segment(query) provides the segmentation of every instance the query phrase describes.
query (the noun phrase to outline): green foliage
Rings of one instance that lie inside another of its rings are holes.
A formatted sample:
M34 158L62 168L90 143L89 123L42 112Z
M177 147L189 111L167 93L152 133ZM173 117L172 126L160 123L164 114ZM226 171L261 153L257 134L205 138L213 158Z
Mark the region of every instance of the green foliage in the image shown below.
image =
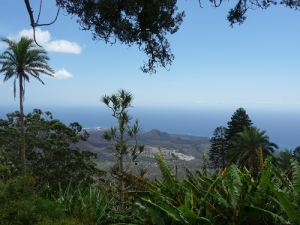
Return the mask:
M0 196L0 224L34 224L39 223L45 220L52 221L63 218L65 218L65 213L62 207L61 207L54 202L44 198L38 195L34 189L35 181L33 177L29 176L19 177L14 180L9 180L5 183L0 180L0 191L1 187L5 186L5 188Z
M202 157L203 163L202 172L203 176L207 177L210 176L210 169L209 171L210 166L208 162L208 157L206 153L206 150L204 149L202 149Z
M144 146L137 145L137 133L141 129L137 120L133 127L129 126L131 118L125 109L131 106L132 94L121 89L116 95L102 97L102 101L113 110L113 116L118 119L119 126L104 133L103 137L110 141L112 153L117 157L117 165L111 170L115 178L107 184L111 187L107 192L104 184L94 185L94 179L100 179L102 172L98 170L92 160L94 154L88 151L81 152L77 149L72 149L70 145L87 139L88 133L79 134L82 128L78 123L71 123L69 128L57 120L53 120L51 112L46 112L44 118L42 110L36 109L25 117L24 123L26 130L25 135L28 164L27 176L23 177L17 176L18 169L21 161L18 152L20 146L14 137L19 137L20 117L20 112L7 114L8 120L0 120L0 224L55 224L59 225L70 224L76 225L81 224L93 225L98 224L183 224L250 225L254 224L265 225L300 223L300 167L298 162L292 158L292 152L281 153L283 159L284 154L288 154L291 164L291 169L285 173L273 165L270 154L276 145L270 142L264 131L260 132L256 127L249 128L245 127L243 133L239 133L239 137L232 138L231 142L235 149L229 152L239 165L232 164L217 174L210 175L207 155L203 149L203 166L201 173L198 169L194 174L185 165L186 179L179 180L167 163L161 149L154 155L162 175L162 180L156 179L153 184L143 179L146 170L141 171L141 177L137 177L130 174L132 164L137 162L138 155L143 152ZM260 165L258 160L259 156L258 147L262 145L262 151L266 160ZM135 139L135 145L131 146L127 142L131 139ZM242 154L233 154L237 152Z
M227 153L226 158L230 163L237 163L240 169L245 166L249 170L252 166L255 168L254 172L258 175L259 167L259 149L261 145L264 159L265 158L273 153L274 153L274 149L278 149L278 146L276 144L269 141L269 136L265 135L266 131L262 131L258 128L254 127L249 128L245 127L243 132L239 133L238 136L231 139L229 148Z
M234 113L231 118L231 121L228 122L228 127L226 131L226 138L228 142L229 140L230 142L231 138L238 136L239 133L244 131L244 127L248 127L247 128L251 127L253 123L252 122L249 117L247 113L246 115L246 110L242 108L238 108Z
M294 181L296 181L295 185L293 186L297 189L291 190L285 190L280 187L277 182L274 182L274 177L272 180L272 174L274 174L273 170L276 171L276 168L271 163L272 156L268 156L268 160L267 158L266 163L265 169L262 173L262 181L266 183L274 194L275 194L285 211L290 219L296 221L300 224L299 209L299 186L300 172L298 163L293 163L293 169L297 172L295 173L294 174ZM297 204L293 204L293 202L295 203Z
M77 148L71 148L70 144L75 144L81 141L85 141L89 135L85 130L83 135L79 134L82 128L77 122L73 123L68 127L57 119L53 120L51 112L45 112L45 117L43 117L43 111L34 108L33 112L25 116L24 124L26 129L25 136L27 160L28 166L37 180L36 188L40 189L48 184L53 192L57 194L59 181L64 189L69 185L71 179L73 179L73 185L77 186L80 181L84 180L83 185L86 187L93 183L101 181L105 172L97 168L96 164L92 160L96 158L96 154L89 151L81 151ZM18 152L14 147L19 147L18 140L11 137L17 136L19 129L20 114L17 110L15 113L7 114L8 119L0 121L2 124L0 146L7 156L18 169L20 164L20 158Z
M239 0L237 4L234 8L230 9L229 13L228 14L227 19L230 23L230 26L233 27L233 24L238 23L239 23L239 25L243 24L243 23L246 19L245 13L247 12L247 8L245 4L246 4L245 1Z
M80 185L73 189L70 181L69 185L64 191L60 186L59 195L56 201L69 215L76 218L84 224L91 224L106 223L114 221L113 220L109 213L109 208L112 206L113 198L109 198L106 192L102 190L98 187L91 187L91 186L87 189L82 189Z
M144 1L128 1L124 0L118 1L111 0L99 1L90 1L74 0L70 1L60 0L56 0L57 4L69 14L78 16L78 22L83 30L93 30L93 39L98 40L103 40L107 43L115 44L117 39L120 43L130 45L137 44L140 50L144 52L149 58L148 62L141 68L143 72L156 73L156 66L166 67L172 63L174 56L171 52L170 45L166 37L168 33L173 34L177 32L185 14L182 12L175 14L177 10L176 0Z
M280 157L278 159L278 164L283 171L286 171L291 169L292 167L291 163L291 159L293 159L293 151L288 149L283 150L285 151L280 151L279 153Z
M131 172L133 164L138 164L137 158L144 150L144 145L138 145L137 140L137 136L141 128L137 119L136 120L132 127L130 125L132 118L128 113L127 109L131 106L133 99L133 95L129 92L122 89L117 92L117 93L110 96L104 96L100 99L105 105L113 111L112 116L116 118L118 122L118 127L112 127L109 131L105 131L102 137L110 142L111 146L112 154L117 158L117 162L111 169L111 174L113 179L110 185L112 186L113 190L112 194L116 200L115 203L110 209L113 213L125 216L130 215L132 210L128 202L128 198L122 194L125 190L128 191L134 189L124 174L125 173ZM134 139L134 145L129 145L128 141Z
M196 176L185 166L188 179L183 179L182 183L179 181L169 168L161 152L156 155L157 163L163 175L163 180L157 180L155 184L156 188L148 189L148 196L144 194L142 198L138 192L135 197L137 201L133 205L138 211L141 219L147 224L243 224L247 225L258 224L268 224L272 225L299 221L300 209L299 211L300 199L300 167L296 161L292 161L293 171L293 179L294 183L291 183L285 174L277 169L271 162L271 158L269 155L264 164L264 169L254 181L252 175L253 171L244 167L243 172L234 164L224 170L223 173L215 174L210 178L203 175Z
M213 133L214 137L211 138L211 146L209 150L209 154L210 166L212 169L219 169L224 170L226 166L226 162L225 157L227 150L226 130L226 128L222 126L218 127L217 127Z
M296 147L293 151L293 158L299 162L300 164L300 146Z
M3 83L13 77L14 77L14 97L16 97L16 79L19 78L20 105L20 120L21 142L21 146L20 150L22 162L22 176L26 176L26 155L25 144L23 104L25 92L25 81L29 81L29 75L39 80L43 84L45 83L40 79L39 75L42 74L50 76L53 76L54 71L46 62L51 59L47 55L46 51L42 49L37 49L32 39L25 37L21 37L20 41L18 42L5 38L1 38L2 41L8 44L7 50L3 52L0 56L0 64L1 66L0 73L5 73Z
M73 217L69 218L66 218L58 220L47 219L43 219L42 221L37 223L37 225L82 225L82 223L76 218L72 218Z
M14 77L14 97L16 97L16 79L19 78L24 82L27 81L29 82L29 75L39 80L43 84L45 83L39 78L40 73L53 77L54 71L53 69L49 67L48 62L51 59L47 56L47 52L43 49L36 47L33 40L27 37L21 37L20 41L18 42L5 38L1 38L1 42L2 41L8 44L8 48L0 56L0 64L2 67L0 70L0 74L2 71L5 75L4 82L8 81L10 78ZM25 85L21 92L21 93L24 98L25 90ZM19 85L22 86L22 83Z

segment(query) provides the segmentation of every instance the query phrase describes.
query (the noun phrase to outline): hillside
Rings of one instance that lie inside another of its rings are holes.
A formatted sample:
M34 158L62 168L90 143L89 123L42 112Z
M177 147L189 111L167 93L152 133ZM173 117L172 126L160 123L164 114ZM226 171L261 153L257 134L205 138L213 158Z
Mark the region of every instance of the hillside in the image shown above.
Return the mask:
M169 141L173 140L173 137L169 134L166 132L162 132L156 129L154 129L150 131L141 136L140 135L140 139L145 140L154 140Z
M201 137L179 134L170 134L166 132L162 132L156 129L154 129L148 132L140 132L138 139L138 144L145 144L145 150L138 158L139 162L137 166L134 167L134 171L138 171L142 168L149 168L148 175L151 177L160 176L160 171L159 173L154 156L157 151L158 153L158 145L162 148L169 165L174 169L177 164L179 167L178 176L184 176L184 172L180 166L184 164L193 170L202 166L202 149L208 150L210 146L210 141L208 137ZM100 168L107 170L115 163L116 159L111 153L110 144L109 142L102 138L102 135L107 128L88 129L90 136L86 142L79 142L76 146L74 145L71 147L77 147L82 150L89 150L98 154L96 161ZM172 153L178 156L180 160L174 160L170 153ZM130 141L129 144L134 144L134 141Z

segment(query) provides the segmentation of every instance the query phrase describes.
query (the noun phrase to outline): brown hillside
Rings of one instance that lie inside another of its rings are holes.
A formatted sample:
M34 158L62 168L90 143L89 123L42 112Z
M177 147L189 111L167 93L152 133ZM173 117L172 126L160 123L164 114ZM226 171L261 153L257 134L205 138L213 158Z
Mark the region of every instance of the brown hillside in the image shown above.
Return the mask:
M171 139L171 143L178 144L190 144L194 143L188 140L185 140L179 137L176 138L172 140Z
M156 129L154 129L141 136L141 139L152 140L154 140L169 141L173 140L173 137L169 134L166 132L162 132Z
M94 135L88 138L88 142L89 141L93 143L98 143L96 144L101 143L102 144L103 143L107 143L108 145L109 142L101 137L101 135L97 134L95 135Z

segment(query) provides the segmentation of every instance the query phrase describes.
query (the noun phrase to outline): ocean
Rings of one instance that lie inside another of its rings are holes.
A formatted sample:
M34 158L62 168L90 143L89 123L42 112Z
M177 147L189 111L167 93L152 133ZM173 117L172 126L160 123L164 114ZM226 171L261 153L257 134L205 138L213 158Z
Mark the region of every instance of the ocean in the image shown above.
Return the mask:
M155 129L173 134L187 134L195 136L203 136L212 137L214 129L219 126L227 126L227 122L231 120L232 115L236 109L208 108L200 108L158 107L141 107L129 108L129 113L134 119L138 118L144 131L148 131ZM300 116L298 111L268 110L246 110L254 125L263 130L267 130L266 135L270 136L270 141L276 143L282 151L284 148L293 149L300 145ZM111 116L111 110L103 106L41 106L40 108L43 112L48 111L52 112L54 119L58 119L68 125L72 122L78 122L83 128L106 127L117 126L117 120ZM6 106L0 106L0 119L6 119L6 114L20 109L18 107ZM31 112L34 107L24 104L24 109L25 113Z

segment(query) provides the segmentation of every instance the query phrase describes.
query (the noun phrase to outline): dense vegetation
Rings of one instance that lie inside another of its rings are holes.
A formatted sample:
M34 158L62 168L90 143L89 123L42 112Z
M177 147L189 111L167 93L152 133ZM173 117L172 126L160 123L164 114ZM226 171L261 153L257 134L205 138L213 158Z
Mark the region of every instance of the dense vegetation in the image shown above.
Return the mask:
M75 179L70 179L67 185L62 177L54 176L42 188L39 180L38 171L34 170L31 163L27 167L27 175L23 177L18 176L20 172L17 161L18 153L13 151L14 141L11 145L1 145L0 190L0 224L7 224L291 224L300 224L300 202L299 198L300 190L300 168L298 162L293 159L291 161L291 169L284 172L273 165L271 155L263 161L262 149L260 152L260 162L249 169L245 167L239 169L234 163L217 174L210 175L208 167L204 167L200 170L193 172L186 167L186 179L179 180L176 175L166 161L161 151L154 156L163 178L156 179L153 183L125 172L120 173L118 178L130 185L130 189L120 193L118 186L110 187L111 181L93 183L97 185L88 185L85 179L76 179L76 173L83 173L83 167L75 167L71 169L74 174L63 178L75 177ZM123 195L130 213L125 216L122 212L118 213L113 210L120 200L114 196ZM67 154L61 156L60 160L69 159ZM85 158L84 153L77 158ZM260 171L255 175L255 167ZM1 131L9 129L9 127L4 127ZM12 132L15 128L10 127Z
M220 127L215 130L211 150L208 155L203 149L203 165L201 170L191 171L185 166L186 177L182 179L177 178L178 164L173 169L168 165L161 149L155 155L157 166L161 172L162 178L151 182L145 178L146 168L142 168L138 176L132 175L132 165L138 164L138 157L144 150L144 146L137 143L137 137L140 127L138 119L131 127L131 116L127 113L134 96L129 92L122 90L110 96L103 96L101 100L113 111L113 115L118 121L118 127L106 131L102 137L111 143L112 154L116 159L116 164L111 169L112 179L105 179L106 172L98 168L94 161L97 155L90 151L81 151L70 146L81 141L86 141L89 136L87 132L80 133L83 129L77 121L67 126L53 117L50 112L43 113L39 108L26 115L23 114L24 81L29 81L29 75L40 80L39 73L51 74L52 69L47 64L48 58L43 51L36 51L30 39L22 38L18 43L6 40L10 47L0 56L2 67L0 71L5 73L5 81L12 77L19 79L20 101L20 112L7 113L7 120L0 119L0 224L120 224L221 224L300 224L300 149L281 151L279 160L271 156L278 147L264 132L254 126L243 108L238 109L228 124L228 128ZM131 139L135 140L133 145L128 143ZM211 166L215 173L210 173ZM210 165L209 158L214 162ZM179 158L173 154L174 159Z
M130 173L131 165L138 163L137 158L143 147L138 145L130 146L121 134L135 138L140 128L137 120L131 128L130 123L131 118L126 110L131 105L132 95L124 90L120 91L112 96L103 96L102 101L112 109L119 122L119 127L104 133L103 137L111 141L112 154L119 159L111 171L113 177L109 180L105 180L105 172L98 169L93 161L96 156L93 152L71 148L69 144L88 139L88 133L79 134L82 128L78 123L71 123L69 127L54 118L51 113L36 109L24 117L24 129L26 149L26 176L22 176L22 168L20 136L20 115L18 111L7 114L7 120L0 119L0 224L7 224L250 224L300 224L300 167L298 161L297 149L293 152L289 150L282 151L277 163L283 170L274 165L274 159L270 147L274 146L257 127L246 128L230 140L236 148L230 148L227 154L228 160L234 156L236 161L217 173L211 173L208 156L203 150L203 167L193 172L183 165L187 176L183 179L177 179L177 165L173 169L168 165L162 150L154 156L163 179L156 179L152 182L144 178L146 170L141 171L140 176L135 176ZM247 143L249 137L259 141L259 145L251 146L256 151L248 154L247 149L242 143Z

